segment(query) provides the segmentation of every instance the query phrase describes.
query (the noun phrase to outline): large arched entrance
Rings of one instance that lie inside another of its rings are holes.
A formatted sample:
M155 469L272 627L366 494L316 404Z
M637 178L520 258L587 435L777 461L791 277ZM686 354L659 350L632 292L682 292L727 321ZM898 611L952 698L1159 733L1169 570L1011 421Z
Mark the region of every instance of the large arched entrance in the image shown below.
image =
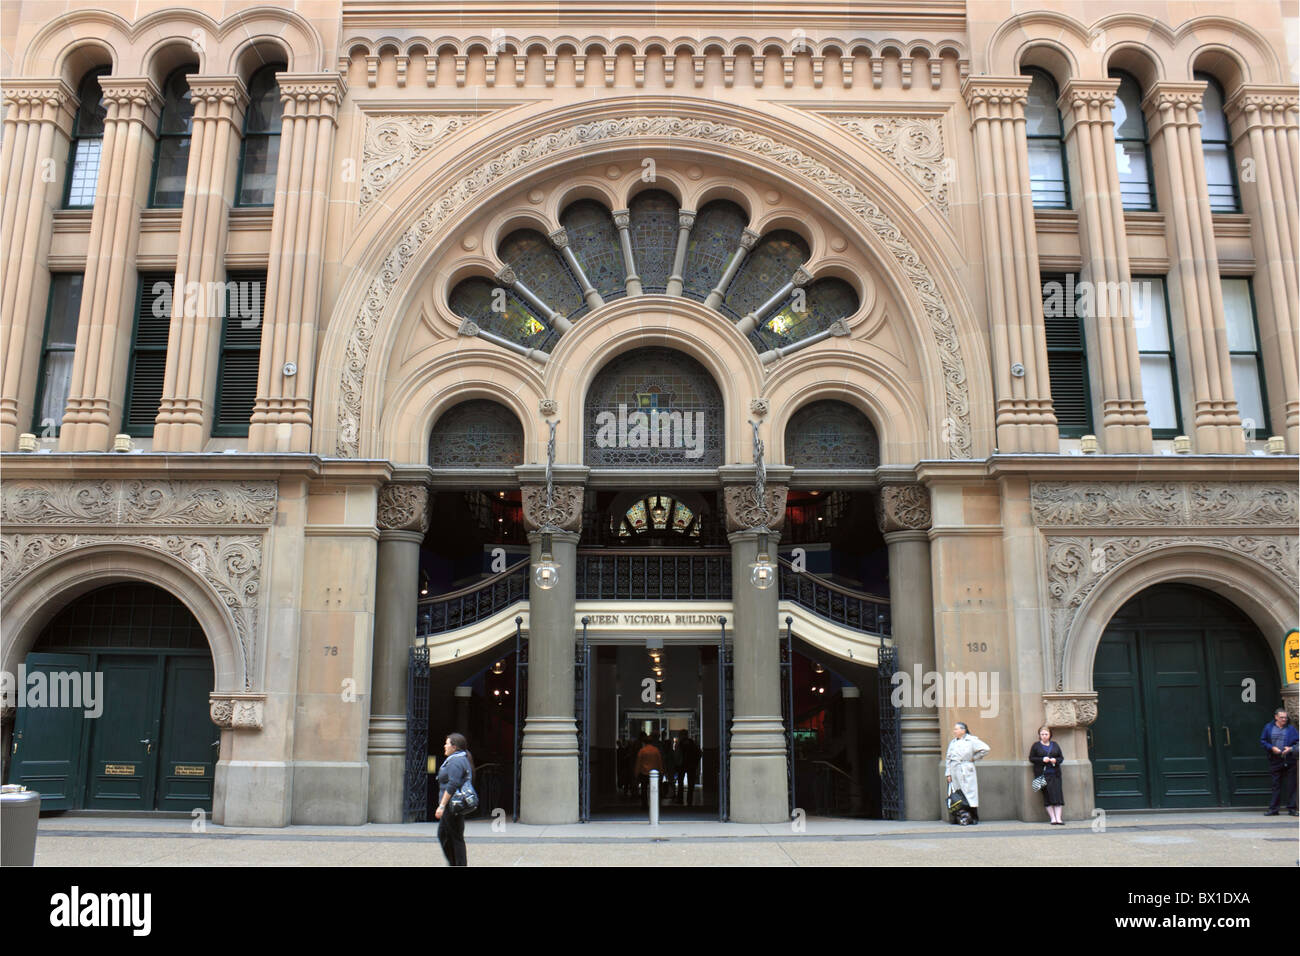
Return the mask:
M189 609L171 593L148 583L118 583L90 591L74 599L48 622L23 662L17 687L19 696L9 780L42 793L42 810L73 809L211 811L220 732L209 717L209 695L214 687L213 659L203 629Z
M1256 625L1226 599L1192 585L1168 583L1150 587L1130 599L1112 618L1098 647L1093 666L1094 685L1098 693L1098 718L1089 735L1097 806L1107 809L1180 808L1265 805L1270 791L1269 772L1258 743L1260 731L1279 702L1277 665Z

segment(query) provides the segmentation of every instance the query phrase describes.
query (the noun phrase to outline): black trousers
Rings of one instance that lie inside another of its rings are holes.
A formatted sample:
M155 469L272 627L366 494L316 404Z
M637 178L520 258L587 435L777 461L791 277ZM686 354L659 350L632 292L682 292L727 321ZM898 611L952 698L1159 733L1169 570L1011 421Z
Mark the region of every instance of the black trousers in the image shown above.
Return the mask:
M1279 810L1284 800L1288 810L1297 810L1297 762L1293 760L1288 765L1279 760L1270 760L1270 770L1272 778L1272 794L1269 810L1274 811Z
M438 832L438 838L449 866L467 866L466 847L464 836L464 827L465 823L463 815L445 810L439 823Z

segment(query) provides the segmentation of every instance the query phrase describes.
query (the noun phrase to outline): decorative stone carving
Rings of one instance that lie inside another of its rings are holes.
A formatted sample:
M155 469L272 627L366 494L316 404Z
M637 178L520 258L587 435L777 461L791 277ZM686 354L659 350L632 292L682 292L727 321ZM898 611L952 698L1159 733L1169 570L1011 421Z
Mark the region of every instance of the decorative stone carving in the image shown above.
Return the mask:
M680 210L678 217L679 228L688 230L693 228L697 213L693 210Z
M762 418L768 415L770 408L769 400L765 398L753 398L749 405L750 413L756 418Z
M1046 716L1044 722L1049 728L1060 729L1089 726L1094 723L1098 715L1096 693L1078 694L1044 693L1043 698Z
M184 480L55 480L18 480L5 483L0 490L0 525L118 525L127 524L170 525L269 525L275 516L277 493L276 482L203 482Z
M543 418L552 418L558 416L559 412L559 404L557 400L552 398L544 398L539 401L539 412Z
M585 493L582 485L558 485L554 487L553 505L548 509L546 505L545 485L525 484L522 488L522 500L523 516L527 530L536 531L548 524L563 531L581 532L582 514Z
M1271 482L1060 482L1033 482L1031 489L1031 504L1034 523L1041 527L1148 527L1159 530L1174 527L1294 527L1300 519L1300 495L1294 485Z
M729 532L765 527L775 532L780 530L784 523L787 489L785 485L768 483L765 488L766 496L765 507L758 502L755 486L751 483L724 486L724 499L726 514L726 527Z
M508 287L514 285L517 281L517 276L513 269L507 264L495 275L494 279L500 285Z
M745 228L742 232L740 243L741 247L747 251L752 251L761 237L761 234L752 230Z
M0 535L0 588L8 593L29 573L54 557L70 554L80 549L106 545L148 549L186 565L204 580L227 610L233 623L241 654L242 683L245 689L251 688L260 596L260 575L263 558L263 539L261 535L194 534L178 531L174 533L9 533Z
M428 530L430 519L428 504L428 490L423 484L401 483L387 483L380 489L377 505L377 527L382 531L414 531L423 534Z
M209 698L210 708L210 716L214 724L224 729L243 730L263 730L266 694L222 694L212 693Z
M1124 569L1136 557L1161 548L1192 546L1228 552L1237 557L1245 555L1270 570L1294 590L1300 587L1300 573L1297 569L1300 547L1294 534L1270 535L1180 535L1134 535L1121 536L1048 536L1046 561L1050 609L1051 658L1057 690L1062 688L1066 645L1079 610L1102 581Z
M556 249L563 249L568 247L569 243L569 239L567 231L563 226L549 234L548 239Z
M942 123L940 117L892 116L875 116L850 113L846 114L823 114L829 119L850 132L885 157L930 198L945 217L950 214Z
M401 276L426 241L443 231L439 227L506 177L514 177L522 167L546 162L554 153L574 149L591 149L610 141L656 137L695 141L745 150L786 168L829 195L876 235L904 273L922 307L935 342L942 369L946 417L951 420L951 457L970 458L972 451L969 399L964 362L953 319L933 274L902 231L871 197L831 168L794 147L757 132L707 119L660 115L618 117L564 127L521 142L471 169L465 177L449 186L409 226L377 269L348 337L340 374L335 453L350 459L360 453L361 411L371 346L391 294Z
M929 492L925 486L917 484L903 485L886 485L881 488L876 505L878 527L882 533L906 530L929 530L932 520Z
M367 206L391 185L422 155L453 134L462 130L478 118L475 114L424 114L375 115L368 118L363 149L362 170L358 215L363 214Z

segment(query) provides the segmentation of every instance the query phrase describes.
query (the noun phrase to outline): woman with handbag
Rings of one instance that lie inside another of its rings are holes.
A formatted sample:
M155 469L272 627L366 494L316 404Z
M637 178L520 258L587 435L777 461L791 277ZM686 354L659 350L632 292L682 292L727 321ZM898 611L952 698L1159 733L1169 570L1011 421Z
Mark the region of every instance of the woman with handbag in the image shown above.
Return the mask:
M969 732L966 723L958 722L954 726L954 737L948 745L946 756L946 771L951 793L955 790L960 790L969 809L970 823L975 824L979 822L978 811L979 801L977 780L974 761L985 757L991 751L988 745Z
M1033 789L1042 793L1045 807L1049 815L1049 825L1064 825L1062 818L1063 804L1061 766L1064 761L1063 754L1058 744L1051 739L1051 730L1044 725L1039 731L1039 740L1032 745L1029 754L1029 760L1035 771Z
M449 866L467 866L466 849L464 837L464 816L472 807L465 808L466 798L471 793L473 805L477 806L477 797L472 788L473 765L467 746L466 738L461 733L451 733L444 741L445 758L436 776L440 789L440 801L434 816L439 820L438 838Z

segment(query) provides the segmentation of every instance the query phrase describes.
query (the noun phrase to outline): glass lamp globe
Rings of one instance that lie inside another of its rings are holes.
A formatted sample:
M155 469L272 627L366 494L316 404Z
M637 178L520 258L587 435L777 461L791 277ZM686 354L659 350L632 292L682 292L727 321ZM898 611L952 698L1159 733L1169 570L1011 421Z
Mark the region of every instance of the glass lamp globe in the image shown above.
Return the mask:
M534 569L534 582L537 587L543 590L549 590L555 587L559 578L559 570L553 561L544 558Z
M760 555L757 561L750 565L750 579L754 587L764 591L773 586L776 580L776 566L770 562L766 555Z

